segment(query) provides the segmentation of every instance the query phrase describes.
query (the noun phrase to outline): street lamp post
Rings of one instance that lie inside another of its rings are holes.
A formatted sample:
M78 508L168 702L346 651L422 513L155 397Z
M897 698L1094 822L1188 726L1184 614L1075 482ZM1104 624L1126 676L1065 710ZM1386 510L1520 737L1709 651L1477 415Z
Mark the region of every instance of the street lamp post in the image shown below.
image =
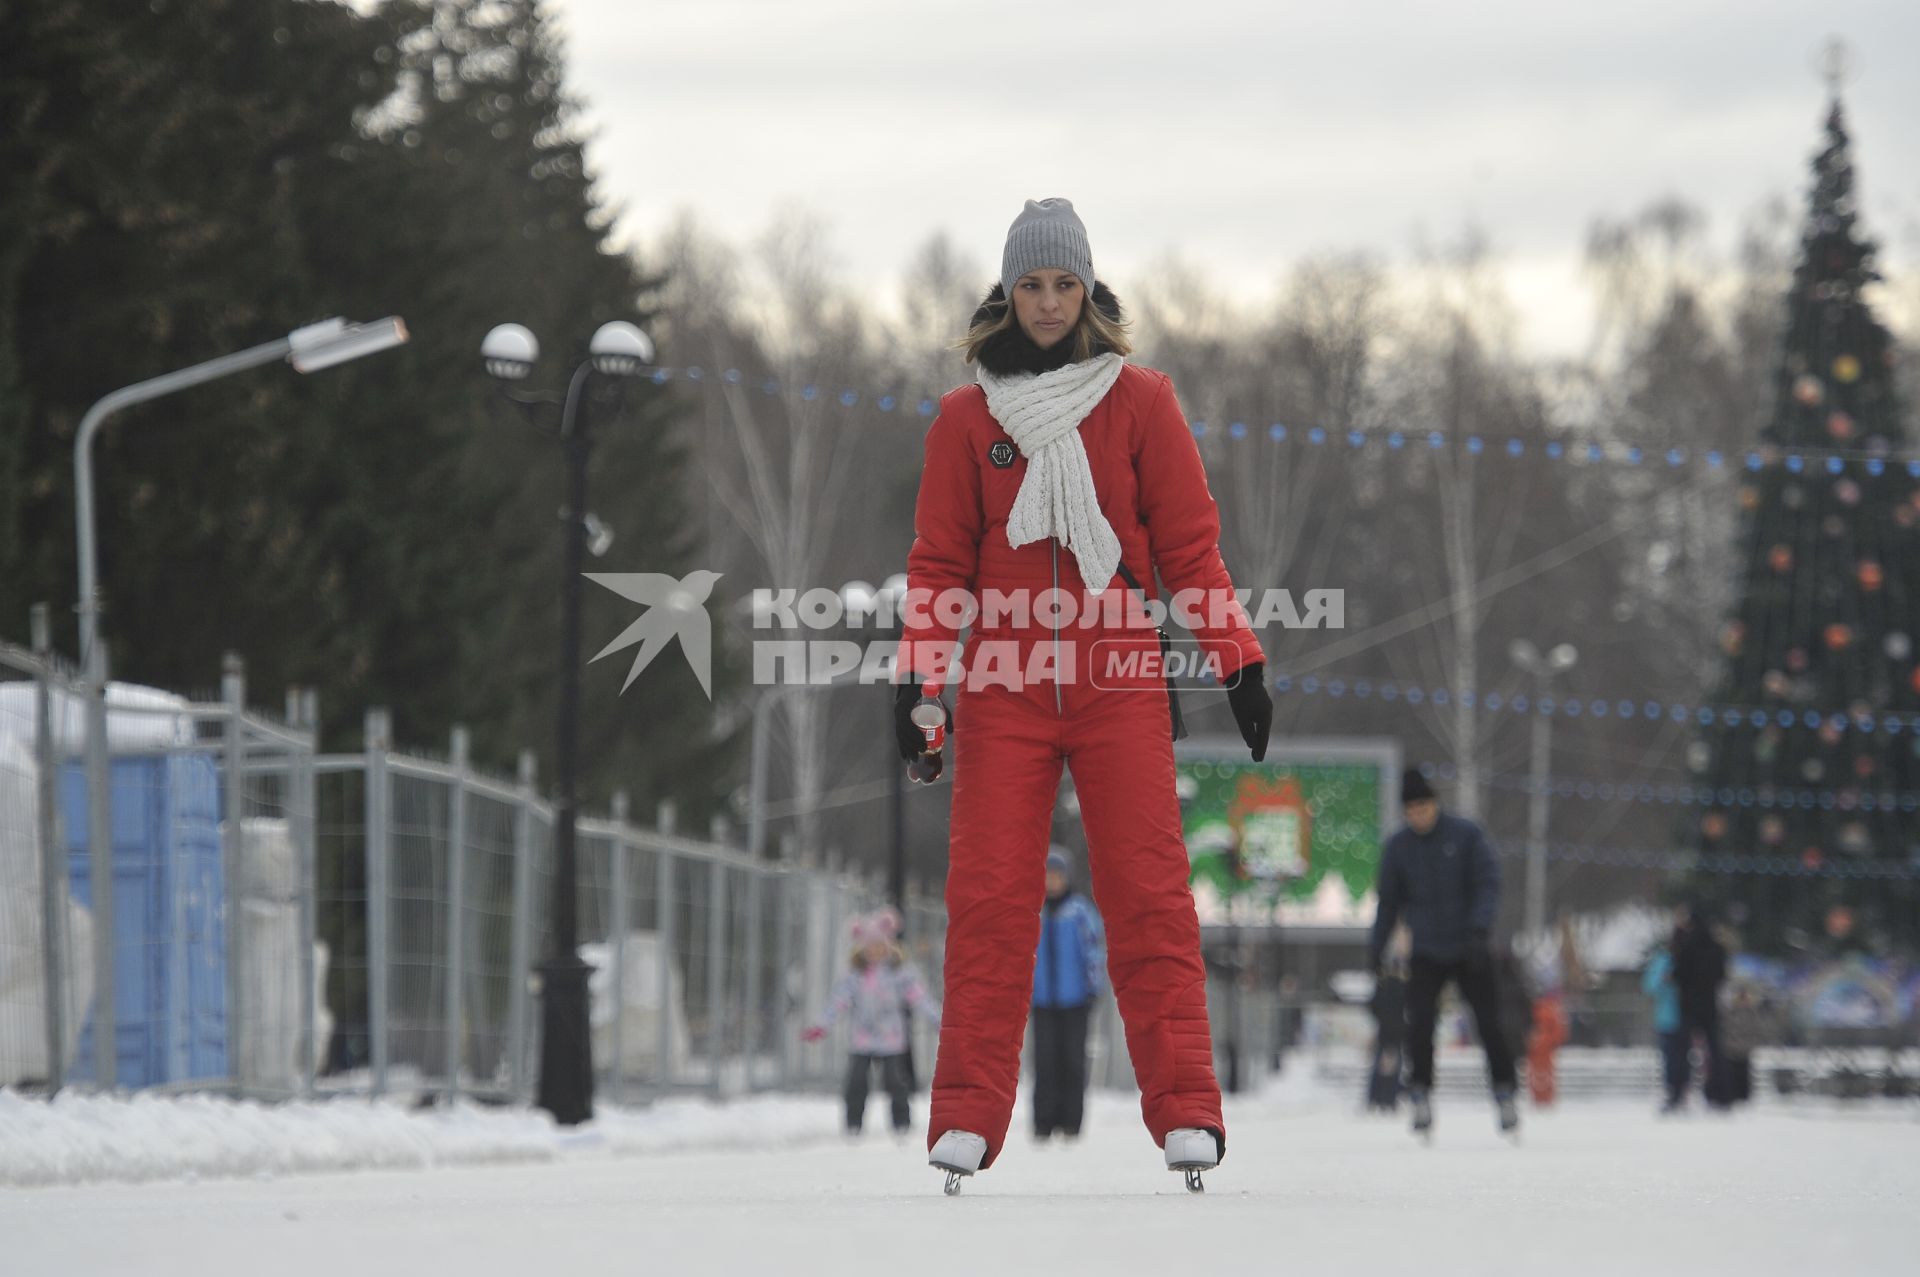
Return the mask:
M1509 649L1514 664L1534 682L1528 822L1528 852L1524 923L1526 935L1538 935L1545 926L1546 900L1546 860L1548 821L1548 778L1550 761L1552 716L1541 709L1554 677L1571 669L1577 663L1578 652L1571 644L1561 643L1544 654L1529 640L1517 639Z
M566 465L563 523L562 613L554 810L553 947L541 967L542 1037L537 1103L563 1125L576 1125L592 1118L593 1082L588 965L578 955L578 863L577 850L579 706L584 568L590 540L603 538L606 532L586 509L591 436L583 395L589 375L634 376L651 364L654 349L645 334L632 323L617 321L602 325L591 338L588 358L575 368L561 403L560 432ZM491 329L481 344L483 364L489 374L506 382L524 379L538 358L538 342L530 331L515 323ZM550 395L519 398L522 403L552 402Z
M89 881L93 922L95 983L94 1013L95 1085L110 1090L117 1082L116 1036L115 921L111 844L106 697L109 672L100 632L100 597L91 446L96 435L115 412L243 371L284 360L304 375L404 344L409 335L401 318L389 317L360 325L334 317L293 331L284 337L115 390L92 405L81 420L74 446L81 670L87 705L86 758L88 797ZM232 908L235 866L227 864L228 944L236 943L238 916ZM228 1006L227 1025L234 1026L238 1007ZM239 1044L229 1042L236 1060Z

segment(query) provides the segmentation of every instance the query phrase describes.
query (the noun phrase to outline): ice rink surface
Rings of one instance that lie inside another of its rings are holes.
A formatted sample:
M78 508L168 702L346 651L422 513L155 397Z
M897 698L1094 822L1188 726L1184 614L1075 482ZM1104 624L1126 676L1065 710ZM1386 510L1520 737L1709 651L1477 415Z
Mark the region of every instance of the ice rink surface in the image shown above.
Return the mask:
M1397 1120L1364 1119L1334 1106L1248 1104L1230 1108L1229 1156L1201 1196L1188 1196L1123 1103L1105 1100L1078 1146L1038 1149L1017 1134L998 1165L946 1199L917 1139L901 1147L885 1134L756 1152L614 1156L586 1139L550 1163L0 1191L0 1270L14 1277L408 1274L412 1277L558 1277L562 1274L1066 1274L1717 1274L1920 1273L1920 1108L1775 1107L1730 1118L1656 1119L1645 1104L1587 1101L1529 1117L1520 1147L1496 1136L1488 1106L1455 1099L1441 1107L1435 1144L1422 1148Z

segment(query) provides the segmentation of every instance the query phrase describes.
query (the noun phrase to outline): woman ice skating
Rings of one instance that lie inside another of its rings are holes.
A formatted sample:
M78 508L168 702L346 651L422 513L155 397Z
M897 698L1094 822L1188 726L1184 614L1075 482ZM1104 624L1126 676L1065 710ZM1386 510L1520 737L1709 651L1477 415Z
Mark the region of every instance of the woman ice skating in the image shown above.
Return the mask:
M1092 892L1108 927L1109 971L1142 1095L1142 1117L1170 1167L1187 1173L1191 1188L1225 1148L1219 1089L1214 1076L1200 947L1175 782L1171 722L1156 633L1141 604L1159 580L1184 603L1181 615L1226 687L1236 721L1256 760L1264 755L1271 718L1262 654L1218 551L1219 519L1198 451L1167 376L1133 364L1119 300L1095 277L1086 229L1067 199L1030 200L1008 231L999 282L976 312L963 347L979 381L947 394L926 440L900 658L896 726L903 759L921 755L926 738L911 717L920 702L955 684L945 1015L933 1085L929 1162L949 1173L948 1191L998 1157L1011 1120L1041 915L1050 819L1063 766L1072 768L1088 842ZM963 671L948 668L961 619L942 601L954 598L979 600ZM1073 611L1050 611L1045 601L1072 600Z
M898 920L885 910L856 918L851 925L853 948L851 968L835 985L823 1016L802 1034L809 1042L824 1038L830 1026L845 1017L850 1029L849 1059L844 1091L846 1132L852 1137L862 1130L872 1071L878 1067L891 1102L891 1123L896 1134L906 1133L911 1126L908 1056L908 1017L915 1012L938 1026L941 1010L928 993L920 976L895 942Z

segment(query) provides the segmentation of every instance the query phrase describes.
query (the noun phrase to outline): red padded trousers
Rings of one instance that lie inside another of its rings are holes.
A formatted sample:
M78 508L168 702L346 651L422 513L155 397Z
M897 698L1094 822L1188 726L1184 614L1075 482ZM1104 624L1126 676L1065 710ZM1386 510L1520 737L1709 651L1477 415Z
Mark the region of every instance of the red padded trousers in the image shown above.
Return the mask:
M1093 897L1106 922L1110 975L1142 1099L1142 1118L1158 1145L1173 1128L1211 1128L1225 1144L1220 1094L1214 1071L1199 931L1177 796L1166 696L1155 688L1100 691L1083 685L1019 692L997 687L961 691L955 706L944 1008L932 1094L928 1147L949 1129L967 1130L986 1138L988 1166L1003 1146L1014 1106L1044 895L1044 864L1062 766L1072 769L1088 844Z

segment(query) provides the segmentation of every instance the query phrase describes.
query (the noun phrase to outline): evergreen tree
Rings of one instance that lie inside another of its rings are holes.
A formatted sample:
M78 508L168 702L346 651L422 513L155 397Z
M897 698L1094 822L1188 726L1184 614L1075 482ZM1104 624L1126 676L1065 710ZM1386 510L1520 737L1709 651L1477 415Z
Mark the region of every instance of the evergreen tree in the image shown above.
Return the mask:
M540 333L548 351L536 380L560 382L601 321L646 320L651 281L611 247L542 5L530 0L396 0L369 12L307 0L157 0L133 7L13 0L0 9L0 634L23 639L29 603L74 598L72 441L84 409L112 388L253 344L325 315L405 315L415 337L409 347L307 379L265 369L125 412L95 442L102 580L117 677L191 691L212 685L223 649L245 654L258 699L271 704L289 681L319 687L329 746L352 746L368 704L390 706L401 741L433 746L456 721L472 726L476 761L505 770L525 745L551 760L558 643L560 446L500 401L476 354L488 326L514 318ZM683 663L659 662L623 700L611 661L588 672L583 796L597 806L616 784L633 790L638 812L672 794L698 819L716 800L708 705ZM689 569L683 460L672 445L669 395L645 383L595 404L594 510L619 533L605 569ZM590 596L589 651L631 620L621 599ZM55 642L74 650L70 611Z
M1814 181L1800 259L1788 296L1787 324L1772 416L1761 437L1762 466L1746 475L1738 493L1743 525L1736 604L1720 635L1725 662L1714 700L1718 714L1693 745L1690 763L1715 794L1688 840L1709 857L1763 857L1763 862L1708 863L1693 876L1691 888L1703 900L1745 907L1748 944L1769 950L1817 936L1830 909L1846 906L1868 942L1911 947L1920 937L1913 880L1873 876L1920 866L1920 821L1899 803L1920 788L1920 671L1913 646L1920 629L1920 489L1893 387L1894 346L1867 304L1875 246L1858 233L1853 163L1837 93L1826 120L1826 143L1813 162Z

